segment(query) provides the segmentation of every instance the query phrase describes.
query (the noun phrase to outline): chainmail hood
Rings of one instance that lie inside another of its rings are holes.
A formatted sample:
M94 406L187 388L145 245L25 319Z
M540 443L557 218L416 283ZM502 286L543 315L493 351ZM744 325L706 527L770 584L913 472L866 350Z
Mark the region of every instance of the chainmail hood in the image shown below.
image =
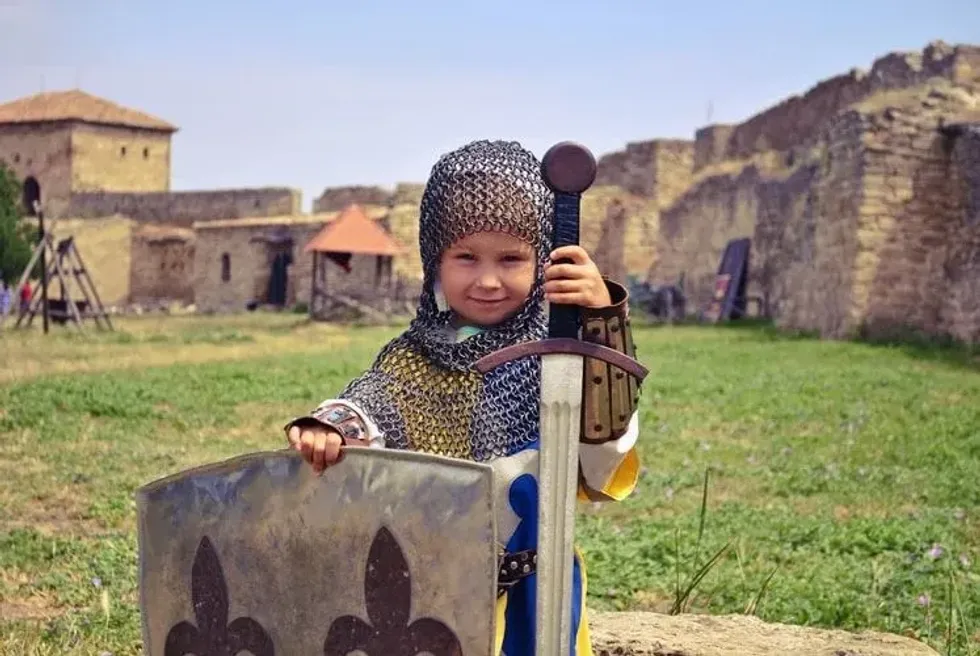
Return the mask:
M495 141L476 141L441 157L433 168L421 200L419 242L424 278L419 310L409 334L425 344L430 354L444 366L465 368L487 353L523 339L539 339L544 336L543 297L543 265L550 251L553 216L553 195L541 176L539 159L515 142ZM435 293L440 259L443 252L457 240L479 231L501 231L528 242L535 250L538 262L536 282L528 299L515 316L457 347L439 345L446 332L443 328L453 319L451 311L438 309Z
M424 278L418 311L408 330L383 348L372 369L350 384L341 396L361 404L385 434L389 448L408 448L479 460L511 452L532 442L537 437L540 360L534 357L513 361L482 377L472 367L480 357L509 345L543 339L548 331L544 309L543 268L552 247L553 195L541 176L541 161L514 141L475 141L441 157L433 167L420 206L419 244ZM458 343L451 328L452 310L440 308L435 295L441 254L457 240L479 231L503 231L527 242L535 249L538 263L535 283L528 298L514 316Z

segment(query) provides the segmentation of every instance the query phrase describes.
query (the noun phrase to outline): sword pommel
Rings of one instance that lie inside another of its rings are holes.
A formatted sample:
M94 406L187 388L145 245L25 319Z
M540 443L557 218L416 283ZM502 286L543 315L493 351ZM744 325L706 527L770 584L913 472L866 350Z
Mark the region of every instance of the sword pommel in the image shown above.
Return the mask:
M585 147L577 143L569 141L565 141L556 144L549 149L542 158L542 172L545 182L556 192L563 194L577 195L582 193L592 185L596 177L597 167L596 161L592 153Z

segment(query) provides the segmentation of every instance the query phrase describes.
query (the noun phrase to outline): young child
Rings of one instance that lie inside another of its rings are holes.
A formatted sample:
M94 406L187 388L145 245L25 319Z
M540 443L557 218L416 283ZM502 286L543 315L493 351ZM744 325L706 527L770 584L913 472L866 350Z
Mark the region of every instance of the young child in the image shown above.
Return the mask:
M490 463L495 472L495 484L509 488L509 506L498 508L497 529L506 546L500 578L505 584L497 605L497 653L507 656L533 655L535 576L521 574L537 544L537 464L539 437L540 358L516 359L481 376L472 366L479 358L506 346L547 337L546 301L583 307L584 339L598 342L607 322L627 338L620 350L632 350L627 313L627 292L621 285L604 279L586 251L576 245L551 251L554 196L541 177L539 161L517 143L477 141L441 157L433 168L421 202L420 245L424 276L420 307L409 329L382 349L371 369L350 383L339 397L322 402L310 416L293 420L285 427L289 442L319 472L341 459L344 445L407 449ZM639 431L634 398L628 427L602 442L581 443L580 499L622 500L634 489L639 467L634 445ZM585 607L586 577L581 555L576 552L573 609L573 637L577 656L592 655ZM516 580L505 580L512 561L521 563ZM571 263L551 264L566 257Z

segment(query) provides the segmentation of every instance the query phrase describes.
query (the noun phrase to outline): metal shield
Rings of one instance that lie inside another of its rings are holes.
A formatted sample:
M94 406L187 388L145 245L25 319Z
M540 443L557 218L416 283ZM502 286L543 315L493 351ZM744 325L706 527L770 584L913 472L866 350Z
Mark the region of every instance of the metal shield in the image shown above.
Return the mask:
M234 656L241 652L261 656L345 655L352 653L368 656L487 656L494 645L497 558L492 469L487 465L405 451L360 448L347 450L345 458L319 476L295 452L258 453L191 470L146 485L137 492L140 584L144 650L148 656Z

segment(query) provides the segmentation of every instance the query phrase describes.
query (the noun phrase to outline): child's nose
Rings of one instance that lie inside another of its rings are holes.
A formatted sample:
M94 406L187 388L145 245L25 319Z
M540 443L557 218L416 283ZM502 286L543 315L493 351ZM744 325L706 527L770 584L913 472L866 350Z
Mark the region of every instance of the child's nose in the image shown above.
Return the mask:
M488 271L484 270L478 278L477 283L481 288L490 289L500 288L501 284L500 279L495 271Z

